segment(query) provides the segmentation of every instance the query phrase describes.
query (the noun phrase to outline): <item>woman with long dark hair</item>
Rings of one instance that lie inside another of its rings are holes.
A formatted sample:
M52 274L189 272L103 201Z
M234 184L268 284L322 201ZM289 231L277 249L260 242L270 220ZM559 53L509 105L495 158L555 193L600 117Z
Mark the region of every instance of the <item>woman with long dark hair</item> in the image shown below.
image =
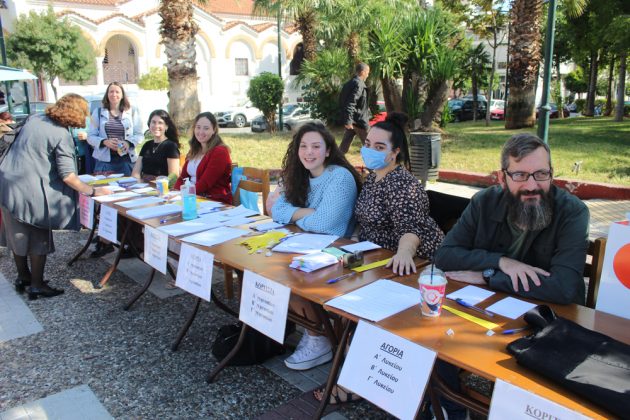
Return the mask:
M359 239L371 241L396 253L388 265L396 273L401 275L416 272L413 256L430 260L445 236L437 224L429 215L429 203L427 194L418 180L411 174L406 125L408 118L404 113L389 113L385 121L375 124L370 130L361 152L365 165L371 172L365 182L356 204L355 215L360 226Z
M283 159L280 190L276 201L271 207L271 214L274 220L281 223L294 223L304 230L319 233L333 234L350 237L354 228L353 215L353 207L361 183L360 176L339 150L333 136L323 125L316 123L307 123L300 128L294 136Z
M147 124L152 135L153 139L144 143L134 167L131 175L139 179L147 175L156 177L159 176L166 176L173 174L178 177L180 173L180 165L179 138L177 129L168 112L160 109L152 112L149 117Z
M77 193L94 196L112 193L107 187L93 187L82 182L77 175L75 149L68 127L83 127L89 111L87 102L80 95L68 94L46 109L45 114L39 114L29 117L0 166L0 207L2 214L2 231L0 242L13 252L17 273L15 287L18 292L23 292L27 286L29 299L57 296L65 291L50 286L44 282L44 271L47 255L54 252L52 229L80 229L77 207Z
M333 136L322 124L308 123L301 127L293 137L283 161L280 190L271 211L274 220L281 223L294 223L304 230L312 232L350 237L354 229L353 214L354 205L361 183L360 176L339 150ZM285 360L285 365L291 369L298 370L310 369L327 362L332 359L332 350L328 338L309 331L305 332L294 353ZM317 322L318 318L309 303L299 296L292 296L290 302L291 310Z
M94 149L93 156L96 161L94 172L107 172L122 173L126 176L130 175L137 158L135 148L144 138L140 116L138 110L132 107L122 85L118 82L113 82L109 84L102 100L102 107L97 108L92 114L88 137L88 142Z
M174 188L179 189L183 184L185 179L189 178L195 185L197 194L228 204L232 204L231 181L231 161L229 148L222 140L218 133L218 124L215 116L209 112L202 112L196 116L193 125L193 134L189 143L190 147L184 166Z

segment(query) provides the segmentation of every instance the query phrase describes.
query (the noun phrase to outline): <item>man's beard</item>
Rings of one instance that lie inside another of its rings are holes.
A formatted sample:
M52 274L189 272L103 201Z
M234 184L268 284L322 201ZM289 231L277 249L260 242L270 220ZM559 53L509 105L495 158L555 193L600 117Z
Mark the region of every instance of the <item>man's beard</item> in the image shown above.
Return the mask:
M511 223L517 226L524 231L537 231L546 228L551 222L553 214L553 207L552 205L553 199L550 192L545 193L542 189L534 190L521 190L514 195L506 188L505 192L508 199L508 217ZM534 199L522 200L522 195L532 195L539 194L539 200Z

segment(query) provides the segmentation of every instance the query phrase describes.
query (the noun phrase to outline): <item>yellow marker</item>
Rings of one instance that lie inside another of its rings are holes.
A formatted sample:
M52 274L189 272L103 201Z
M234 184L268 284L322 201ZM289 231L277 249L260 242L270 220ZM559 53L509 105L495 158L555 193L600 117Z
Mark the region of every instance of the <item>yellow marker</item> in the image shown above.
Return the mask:
M261 235L257 235L252 237L248 237L239 242L241 244L245 246L249 249L249 254L252 254L260 250L267 248L271 248L281 241L281 239L287 236L287 234L282 232L274 231L270 231Z
M101 185L108 184L111 182L115 182L119 180L123 179L123 177L119 177L117 178L107 178L99 180L89 182L88 184L93 185Z
M375 268L384 266L388 264L391 259L392 258L388 258L388 259L383 260L363 265L352 269L353 271L357 272L361 272Z
M442 309L444 309L452 313L470 321L490 330L491 330L500 326L494 323L474 316L462 311L458 310L446 305L442 305Z

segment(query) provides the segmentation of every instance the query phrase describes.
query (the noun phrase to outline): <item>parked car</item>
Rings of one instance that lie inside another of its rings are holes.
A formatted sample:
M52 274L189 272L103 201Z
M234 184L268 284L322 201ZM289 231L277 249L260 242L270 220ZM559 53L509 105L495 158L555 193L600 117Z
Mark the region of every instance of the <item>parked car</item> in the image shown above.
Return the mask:
M27 114L26 109L26 104L24 103L16 105L13 105L13 109L11 114L15 122L19 123L24 120L30 115L44 112L47 107L54 104L47 102L30 102L30 114ZM9 110L8 105L2 105L0 108L0 112L8 112Z
M473 101L472 96L466 96L456 99L452 99L448 101L447 105L453 118L453 121L458 122L473 119ZM485 118L487 107L487 102L484 95L478 95L477 104L477 119L481 119Z
M240 128L244 127L257 116L261 114L261 112L258 108L254 107L250 101L246 101L239 105L234 107L229 107L221 111L214 112L215 117L216 115L218 125L222 127L227 126L234 126Z
M294 131L306 122L313 121L309 111L301 106L301 104L293 103L283 105L283 125L282 129L286 131ZM251 121L251 132L263 132L268 130L268 125L264 115L259 115ZM276 115L276 127L279 123L279 119Z
M504 100L495 99L491 101L490 112L490 118L494 120L503 120L505 117L505 106L506 104Z
M550 119L559 118L559 114L557 104L553 103L550 103L550 112L549 117ZM570 116L570 112L568 108L564 106L563 111L563 117L566 118ZM540 106L536 108L536 119L540 118L539 117L540 112Z
M384 101L377 101L377 104L379 111L375 114L373 116L369 121L369 126L372 126L379 122L385 121L387 114L385 105Z

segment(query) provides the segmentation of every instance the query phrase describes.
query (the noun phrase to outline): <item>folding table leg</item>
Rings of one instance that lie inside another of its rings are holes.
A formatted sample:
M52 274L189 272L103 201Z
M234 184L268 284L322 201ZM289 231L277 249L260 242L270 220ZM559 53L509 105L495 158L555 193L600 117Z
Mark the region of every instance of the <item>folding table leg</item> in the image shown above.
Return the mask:
M178 348L183 338L186 334L191 325L195 318L199 308L201 302L201 298L196 297L193 309L187 321L184 325L180 330L177 337L171 346L171 351L177 351Z
M320 419L327 406L334 386L337 382L338 374L345 355L345 350L351 333L357 325L352 321L346 319L346 325L345 327L335 354L323 396L318 408L313 418L316 419Z
M126 224L125 229L123 234L121 240L120 246L116 255L116 257L113 263L97 285L96 284L95 288L99 289L103 287L109 280L111 276L116 270L121 258L122 253L124 249L124 246L126 243L127 236L130 230L131 224L130 222Z
M246 334L250 327L247 324L243 323L240 335L236 344L232 350L228 354L215 368L208 376L206 380L207 383L212 383L215 379L218 374L222 371L241 348L245 338Z
M154 268L152 268L151 272L147 280L141 289L123 306L124 311L125 310L129 310L132 305L143 295L150 286L153 281L155 275L157 270Z
M91 228L90 233L85 244L82 249L78 251L76 255L67 263L68 266L72 266L83 254L86 250L87 251L95 234L96 230L97 222L97 218L95 214L93 218L93 223Z

